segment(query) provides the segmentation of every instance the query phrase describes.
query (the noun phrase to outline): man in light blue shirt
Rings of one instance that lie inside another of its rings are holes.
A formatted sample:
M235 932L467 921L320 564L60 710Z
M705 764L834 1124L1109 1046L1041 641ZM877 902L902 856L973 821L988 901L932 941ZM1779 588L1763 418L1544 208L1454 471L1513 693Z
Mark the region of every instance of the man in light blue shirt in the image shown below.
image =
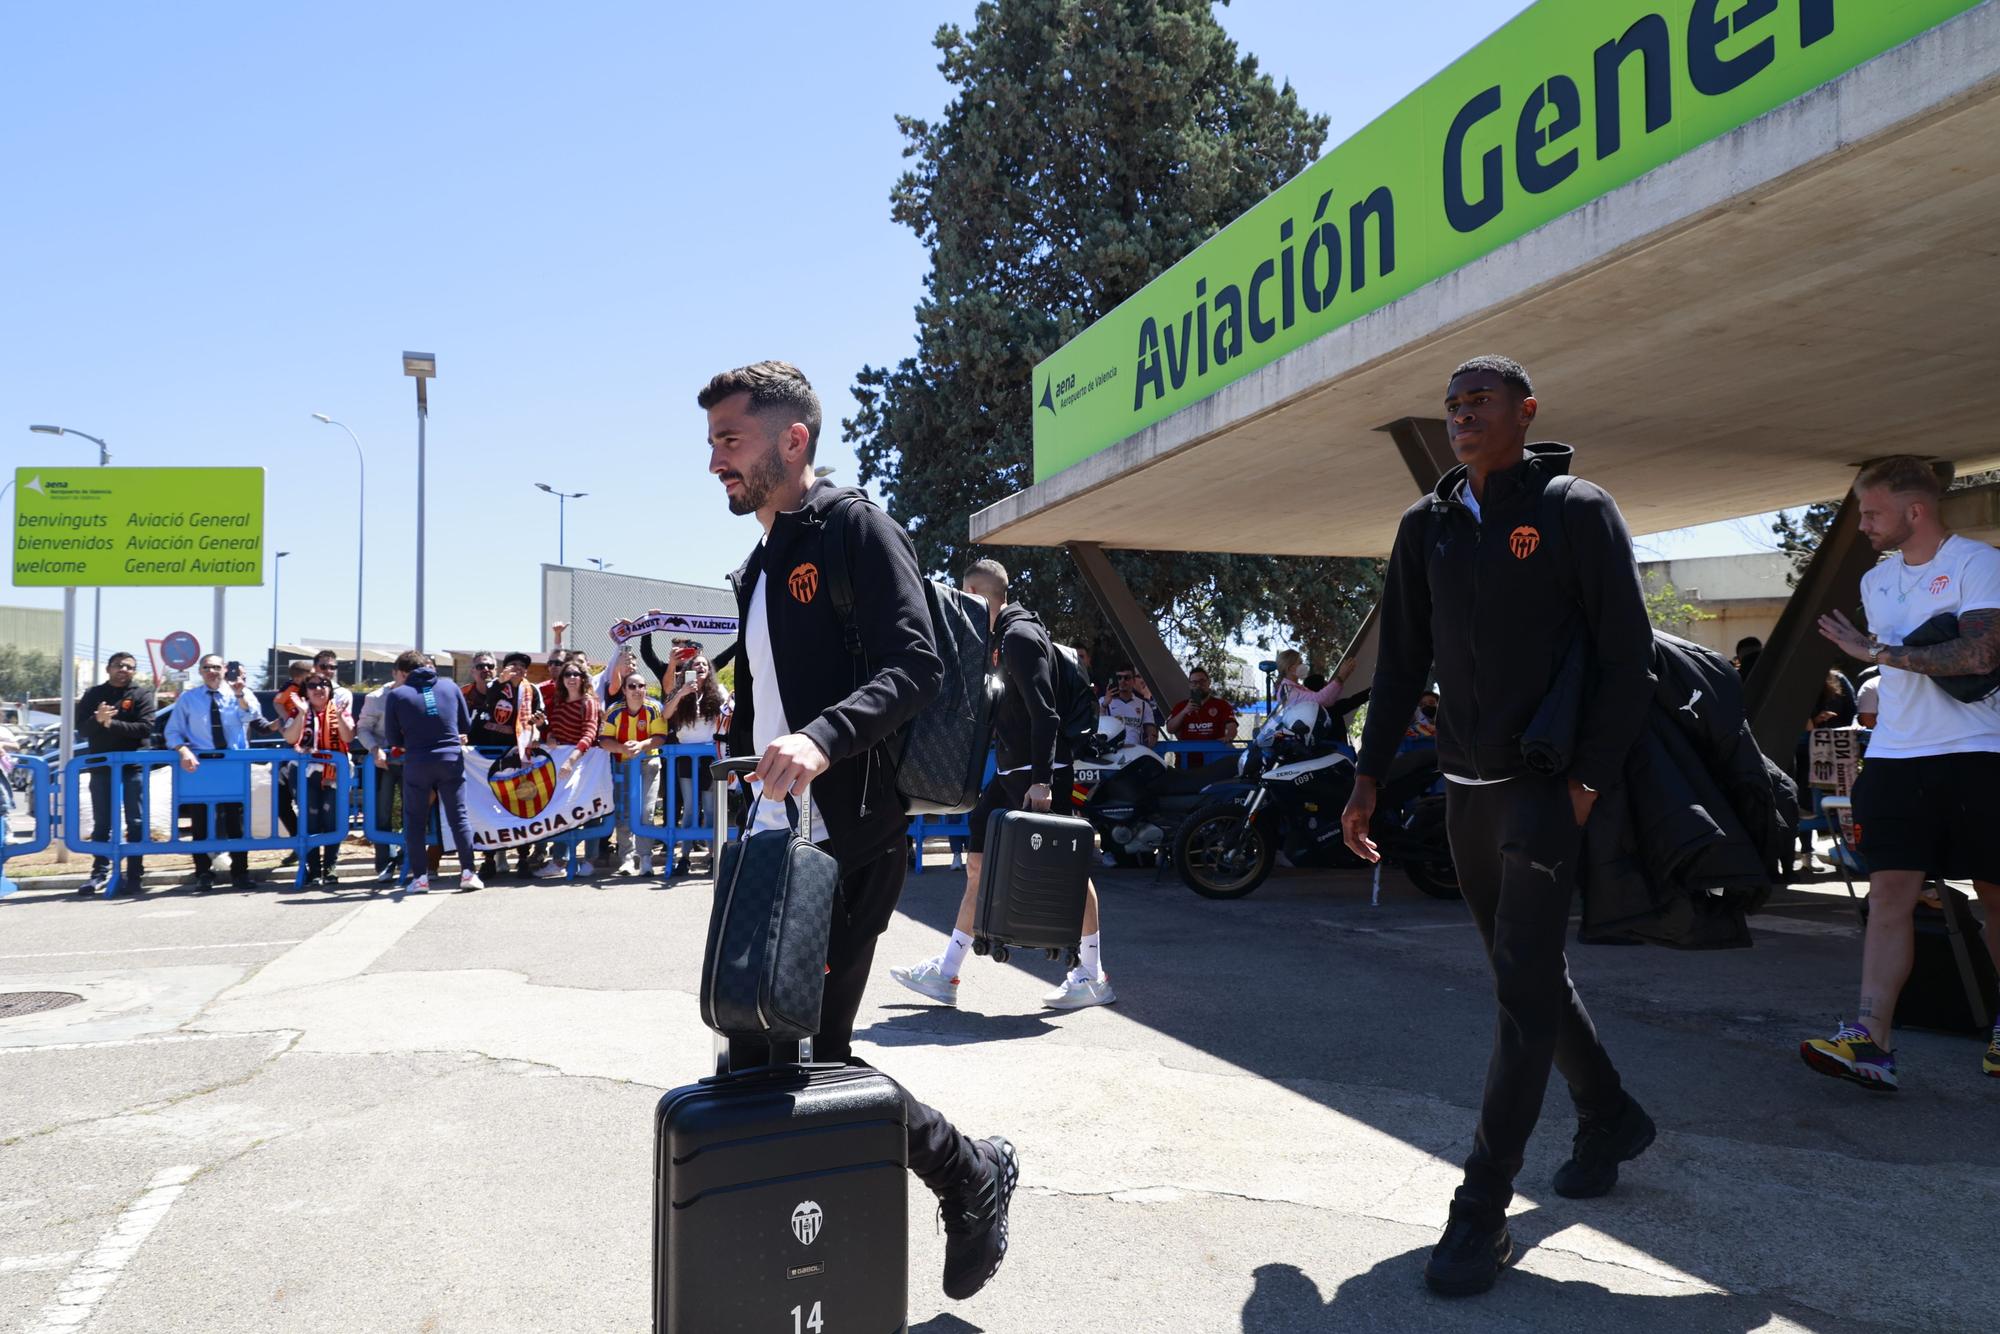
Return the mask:
M191 774L201 766L196 751L248 749L248 727L262 717L260 705L240 673L225 685L223 659L212 653L199 662L201 684L183 691L170 713L165 729L165 743L179 752L180 768ZM217 839L242 838L244 830L244 807L236 804L217 805ZM184 807L193 840L204 840L209 836L207 806ZM210 854L192 853L198 889L205 890L215 887ZM231 851L231 884L240 888L250 885L246 851Z

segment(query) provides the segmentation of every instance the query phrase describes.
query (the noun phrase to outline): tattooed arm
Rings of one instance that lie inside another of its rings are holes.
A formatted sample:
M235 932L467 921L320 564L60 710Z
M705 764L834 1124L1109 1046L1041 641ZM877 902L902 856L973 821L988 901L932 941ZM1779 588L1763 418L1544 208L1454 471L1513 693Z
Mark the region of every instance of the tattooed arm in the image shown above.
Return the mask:
M1959 637L1946 643L1928 647L1882 646L1879 657L1875 656L1868 638L1837 611L1820 619L1821 633L1854 658L1927 676L1976 676L2000 668L2000 609L1982 609L1967 612L1959 618Z

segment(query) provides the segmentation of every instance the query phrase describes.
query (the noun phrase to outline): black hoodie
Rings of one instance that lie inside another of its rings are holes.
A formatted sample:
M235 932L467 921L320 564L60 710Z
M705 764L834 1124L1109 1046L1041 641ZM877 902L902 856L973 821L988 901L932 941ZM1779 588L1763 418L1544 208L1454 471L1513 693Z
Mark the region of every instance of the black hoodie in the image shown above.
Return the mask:
M1491 781L1528 772L1520 743L1578 634L1586 636L1590 672L1569 775L1600 791L1619 784L1627 752L1643 727L1651 689L1652 635L1627 528L1612 497L1589 481L1575 479L1559 503L1543 494L1552 479L1568 473L1573 451L1566 444L1536 443L1517 466L1488 476L1479 520L1458 497L1469 470L1462 464L1443 475L1435 490L1404 512L1390 558L1382 600L1382 642L1357 769L1378 779L1385 774L1415 703L1435 671L1439 689L1438 750L1446 774Z
M1054 651L1049 634L1034 614L1013 603L1000 610L994 628L1004 688L993 709L997 771L1030 770L1033 783L1050 784L1054 764L1060 758L1057 753L1060 722L1056 704Z
M766 538L730 577L746 633L751 596L761 578L772 580L763 599L785 718L794 731L809 737L827 756L831 766L813 783L812 796L825 820L834 855L853 866L890 847L907 830L907 810L896 790L894 759L885 745L941 688L944 668L935 650L923 579L908 534L858 490L820 481L811 486L800 509L778 514ZM849 653L827 584L826 513L835 502L851 495L864 500L847 508L844 535L862 655ZM731 755L754 756L754 684L747 651L735 657L735 706L728 742Z

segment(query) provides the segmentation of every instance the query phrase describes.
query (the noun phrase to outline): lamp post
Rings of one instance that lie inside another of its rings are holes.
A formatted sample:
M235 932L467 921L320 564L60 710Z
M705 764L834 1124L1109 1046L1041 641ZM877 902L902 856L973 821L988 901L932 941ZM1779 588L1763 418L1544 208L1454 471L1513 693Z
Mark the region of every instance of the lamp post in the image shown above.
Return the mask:
M613 567L614 563L605 561L602 558L592 557L587 558L597 567L600 572Z
M534 485L539 489L557 497L559 502L559 565L566 565L566 538L565 519L566 499L582 498L589 493L568 493L558 490L543 482L538 482Z
M348 434L356 450L358 467L357 514L356 634L354 652L354 683L357 688L363 684L362 634L363 630L365 527L365 456L355 433L343 423L336 421L323 413L312 413L312 417L319 422L339 427Z
M279 631L279 590L282 560L291 553L287 551L276 551L273 568L273 625L269 675L267 681L267 688L277 688Z
M96 445L99 452L99 467L108 466L110 458L105 440L86 433L57 425L30 425L30 432L56 435L75 435ZM102 589L98 587L93 589L93 653L92 684L98 683L101 667L101 625Z
M427 380L436 376L435 354L405 351L402 356L405 375L416 379L418 423L418 462L415 599L415 648L422 651L425 640L425 469L426 455L425 432L427 420Z

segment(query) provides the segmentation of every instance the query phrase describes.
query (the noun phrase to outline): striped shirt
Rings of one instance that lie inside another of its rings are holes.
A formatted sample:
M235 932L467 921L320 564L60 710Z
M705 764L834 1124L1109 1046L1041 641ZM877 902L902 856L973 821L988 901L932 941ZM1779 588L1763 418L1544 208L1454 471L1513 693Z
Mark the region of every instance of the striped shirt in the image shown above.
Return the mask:
M583 698L575 700L555 699L547 705L548 725L545 738L552 744L572 745L581 750L593 747L597 742L602 716L601 705L594 693L587 693Z

